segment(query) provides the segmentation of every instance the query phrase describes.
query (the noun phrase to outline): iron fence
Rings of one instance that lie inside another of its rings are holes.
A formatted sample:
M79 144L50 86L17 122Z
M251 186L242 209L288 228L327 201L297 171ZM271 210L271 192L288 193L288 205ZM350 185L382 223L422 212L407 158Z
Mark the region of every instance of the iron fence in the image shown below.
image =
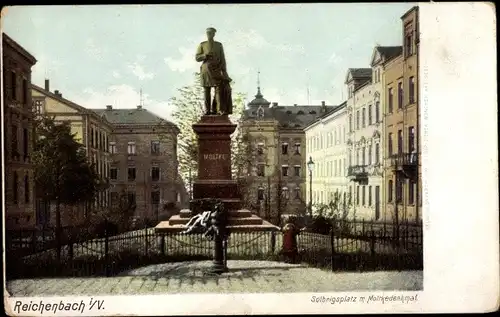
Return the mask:
M423 234L421 225L407 222L396 225L391 223L384 223L349 220L337 220L332 222L330 233L325 234L303 231L299 234L298 247L300 261L305 262L318 267L327 268L335 271L339 270L346 271L385 270L403 270L414 269L419 270L423 268Z

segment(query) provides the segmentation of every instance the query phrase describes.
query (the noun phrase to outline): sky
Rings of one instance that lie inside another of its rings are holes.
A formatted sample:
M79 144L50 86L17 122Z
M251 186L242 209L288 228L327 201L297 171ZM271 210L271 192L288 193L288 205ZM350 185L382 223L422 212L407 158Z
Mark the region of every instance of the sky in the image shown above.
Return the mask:
M32 83L43 87L45 78L49 78L51 91L58 90L68 99L88 108L102 108L109 104L116 108L131 108L141 104L141 89L144 108L169 119L174 108L168 103L171 97L178 96L177 89L194 83L194 74L201 66L194 59L197 44L206 39L205 31L207 27L215 27L217 31L215 39L223 44L229 73L234 82L233 92L241 92L247 95L247 102L251 101L256 93L258 76L263 95L269 101L283 105L304 104L319 104L323 101L330 105L340 104L347 96L344 81L348 68L369 67L374 45L402 45L402 27L400 18L414 3L380 3L324 4L260 4L159 5L41 6L9 7L2 12L2 30L32 54L38 61L32 69Z

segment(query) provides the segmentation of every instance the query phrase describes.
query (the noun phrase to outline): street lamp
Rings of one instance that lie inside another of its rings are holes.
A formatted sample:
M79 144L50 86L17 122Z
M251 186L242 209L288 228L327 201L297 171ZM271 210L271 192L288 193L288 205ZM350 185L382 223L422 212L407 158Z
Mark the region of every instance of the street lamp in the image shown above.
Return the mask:
M311 219L312 217L312 172L314 167L314 163L311 156L310 157L310 158L308 162L307 161L307 165L309 172L310 181L309 202L309 212Z

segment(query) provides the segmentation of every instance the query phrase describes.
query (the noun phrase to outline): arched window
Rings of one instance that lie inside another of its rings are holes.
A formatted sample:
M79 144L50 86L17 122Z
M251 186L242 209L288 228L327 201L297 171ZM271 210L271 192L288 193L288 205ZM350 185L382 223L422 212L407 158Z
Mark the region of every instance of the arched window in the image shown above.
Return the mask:
M24 189L25 203L29 203L30 201L30 190L29 177L27 173L24 178Z

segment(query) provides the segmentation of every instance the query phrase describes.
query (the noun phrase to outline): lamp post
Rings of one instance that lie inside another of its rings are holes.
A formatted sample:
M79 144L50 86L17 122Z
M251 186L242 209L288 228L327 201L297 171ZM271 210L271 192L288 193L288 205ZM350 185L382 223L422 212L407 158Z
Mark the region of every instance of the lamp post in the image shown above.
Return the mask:
M307 165L309 172L310 183L309 200L309 214L312 219L312 172L314 167L314 163L311 156L310 157L310 158L307 164Z

